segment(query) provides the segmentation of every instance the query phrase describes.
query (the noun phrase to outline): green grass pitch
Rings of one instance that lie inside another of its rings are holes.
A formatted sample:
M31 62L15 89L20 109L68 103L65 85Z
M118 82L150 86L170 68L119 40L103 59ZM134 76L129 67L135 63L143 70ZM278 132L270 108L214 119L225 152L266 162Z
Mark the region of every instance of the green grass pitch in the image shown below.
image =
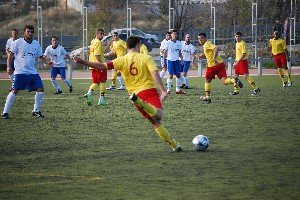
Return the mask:
M212 82L212 103L199 102L199 96L204 94L204 78L190 78L192 89L187 90L187 95L175 95L175 88L164 104L164 116L163 123L173 137L182 144L184 152L175 153L156 135L150 123L142 118L130 101L126 91L108 91L106 96L109 105L104 107L97 106L97 95L94 96L94 105L88 108L83 97L90 84L90 80L73 80L74 92L70 94L64 84L59 80L64 92L60 95L53 95L54 90L49 80L44 81L45 95L41 110L46 118L41 119L31 116L34 100L34 92L21 91L14 103L8 120L0 119L0 199L156 199L295 199L300 198L300 76L294 76L294 85L284 89L278 76L261 76L254 79L263 92L257 96L251 96L251 88L243 77L244 88L240 90L240 95L231 97L227 94L232 90L232 86L225 86L217 79ZM196 152L191 145L192 139L199 134L205 134L210 139L210 145L206 152ZM9 86L9 81L0 81L0 106L3 110Z

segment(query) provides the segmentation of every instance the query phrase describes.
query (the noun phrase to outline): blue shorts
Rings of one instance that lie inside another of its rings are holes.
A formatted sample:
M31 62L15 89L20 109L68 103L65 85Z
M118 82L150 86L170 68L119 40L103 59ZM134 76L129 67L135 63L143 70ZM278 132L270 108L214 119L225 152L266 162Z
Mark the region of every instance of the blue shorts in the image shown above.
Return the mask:
M181 70L181 62L179 60L175 61L173 61L167 60L168 71L170 75L179 75Z
M34 91L38 88L44 88L43 85L42 81L39 75L40 74L15 74L14 76L14 80L12 85L12 89L19 90L25 90L25 89L29 90Z
M183 61L183 72L187 73L190 67L191 63L191 61Z
M66 67L52 67L51 70L51 78L56 78L59 73L62 79L66 79Z

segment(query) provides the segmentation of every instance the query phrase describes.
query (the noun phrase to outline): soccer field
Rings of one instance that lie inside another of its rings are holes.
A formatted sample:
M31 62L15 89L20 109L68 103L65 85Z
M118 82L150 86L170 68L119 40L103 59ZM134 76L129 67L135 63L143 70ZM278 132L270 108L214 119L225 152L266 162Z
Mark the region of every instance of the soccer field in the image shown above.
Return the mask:
M74 92L70 94L64 84L59 81L64 92L60 95L53 95L54 90L49 80L44 81L45 95L41 110L45 116L44 120L31 116L34 100L34 92L21 91L14 103L8 120L0 119L0 199L155 199L264 199L300 199L300 76L293 76L294 83L292 87L283 88L279 76L261 76L253 78L262 91L258 96L251 96L251 88L242 77L244 87L238 96L229 96L228 93L232 91L232 86L225 86L217 79L212 82L212 103L199 102L199 96L204 94L204 78L190 78L192 89L187 90L187 95L175 95L175 88L164 104L165 113L163 123L173 137L181 143L184 148L184 152L174 152L156 135L149 122L143 119L135 109L125 91L108 91L106 96L109 105L104 107L97 106L97 96L92 107L87 106L83 97L90 84L90 80L73 80ZM210 145L205 152L196 152L190 143L197 134L204 134L210 139ZM0 108L3 109L10 82L0 80Z

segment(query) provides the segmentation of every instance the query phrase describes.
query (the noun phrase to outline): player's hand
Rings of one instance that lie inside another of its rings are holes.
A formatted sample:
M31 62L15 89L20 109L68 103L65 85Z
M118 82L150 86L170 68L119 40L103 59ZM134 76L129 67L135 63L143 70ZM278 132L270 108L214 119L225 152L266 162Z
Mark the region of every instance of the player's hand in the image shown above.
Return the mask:
M80 57L76 56L73 58L73 59L75 63L80 63L82 60Z
M47 64L51 67L55 66L54 65L54 63L52 61Z
M11 75L13 74L13 70L11 68L7 68L7 72L10 76Z
M161 94L160 99L162 103L167 97L167 91L162 91Z
M205 58L205 55L204 54L200 54L198 57L199 61L200 60Z

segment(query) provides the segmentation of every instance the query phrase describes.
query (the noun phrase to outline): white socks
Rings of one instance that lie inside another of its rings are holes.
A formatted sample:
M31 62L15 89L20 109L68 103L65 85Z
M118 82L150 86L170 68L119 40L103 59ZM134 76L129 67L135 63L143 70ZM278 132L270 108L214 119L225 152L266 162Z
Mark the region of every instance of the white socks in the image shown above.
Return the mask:
M40 106L41 106L44 94L44 92L36 92L35 99L34 110L32 111L37 112L41 111L40 110Z
M125 87L125 85L124 80L122 76L119 76L117 77L119 82L121 86Z
M61 87L60 86L56 80L51 80L52 84L56 90L57 91L61 91Z
M172 79L168 78L167 79L167 90L171 90L172 83Z
M3 112L4 113L9 113L10 109L14 102L16 95L12 92L10 92L7 97L5 105Z
M69 79L64 79L63 82L65 82L69 88L71 85L72 85Z
M166 71L165 70L161 70L160 73L160 78L162 79L166 73Z
M176 77L176 92L180 91L181 81L181 77L179 78Z

